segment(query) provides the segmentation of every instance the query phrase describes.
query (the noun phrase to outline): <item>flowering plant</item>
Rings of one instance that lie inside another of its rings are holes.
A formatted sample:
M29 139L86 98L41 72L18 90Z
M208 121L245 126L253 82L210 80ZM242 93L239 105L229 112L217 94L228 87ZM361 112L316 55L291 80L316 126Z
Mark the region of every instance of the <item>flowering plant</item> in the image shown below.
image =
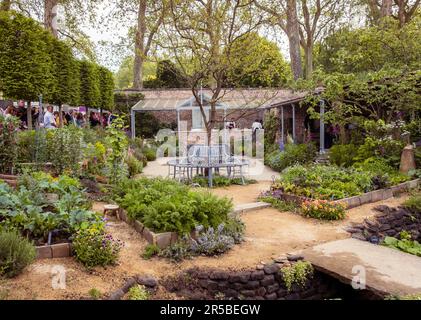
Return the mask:
M119 240L113 238L111 234L108 234L96 228L89 228L87 229L81 229L76 235L73 241L73 247L76 257L76 259L89 268L91 268L99 265L101 266L112 265L116 263L120 251L124 244Z
M345 209L346 209L346 205L342 203L338 203L332 202L325 200L317 200L313 201L306 201L302 203L301 207L303 216L310 217L322 220L340 220L345 218L346 214Z

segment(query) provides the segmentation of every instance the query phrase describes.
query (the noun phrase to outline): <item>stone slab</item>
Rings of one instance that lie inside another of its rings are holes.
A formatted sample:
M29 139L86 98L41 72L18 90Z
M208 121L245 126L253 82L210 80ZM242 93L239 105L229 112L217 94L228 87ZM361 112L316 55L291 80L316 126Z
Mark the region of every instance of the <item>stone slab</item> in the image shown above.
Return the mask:
M258 210L271 207L271 204L263 202L255 202L253 203L248 203L235 206L233 213L235 214L239 214L252 211Z
M361 270L365 270L366 288L379 294L384 295L392 294L403 295L421 293L421 258L390 248L354 239L346 239L322 244L309 249L304 250L302 253L305 259L313 264L315 268L332 276L347 284L351 284L358 271L361 276Z

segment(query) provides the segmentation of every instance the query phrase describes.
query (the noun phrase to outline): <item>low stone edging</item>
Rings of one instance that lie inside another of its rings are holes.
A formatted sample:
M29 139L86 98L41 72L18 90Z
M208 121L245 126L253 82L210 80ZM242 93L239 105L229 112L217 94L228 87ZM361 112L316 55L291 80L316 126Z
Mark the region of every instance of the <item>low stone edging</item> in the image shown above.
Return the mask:
M372 203L380 201L389 199L396 195L409 191L418 187L420 182L420 178L415 180L409 181L389 188L372 191L361 195L348 198L341 199L333 201L335 203L341 203L345 204L347 209L351 209L365 204ZM315 199L310 198L296 195L292 194L287 194L283 193L285 194L281 194L280 199L289 202L293 202L299 205L306 201L315 201Z
M136 220L137 221L131 221L128 217L126 212L123 208L118 211L118 218L123 221L132 226L138 233L142 235L147 242L152 245L157 245L161 249L165 248L176 243L179 237L177 233L175 232L155 233L146 227L140 222Z
M36 249L37 256L35 257L38 259L45 259L60 258L71 257L72 255L72 245L69 243L63 243L59 244L41 246L37 246Z
M365 204L372 203L388 199L392 197L401 193L408 192L409 190L417 188L421 179L417 179L410 181L385 189L377 190L366 193L361 195L334 201L336 203L344 203L348 209L354 208Z

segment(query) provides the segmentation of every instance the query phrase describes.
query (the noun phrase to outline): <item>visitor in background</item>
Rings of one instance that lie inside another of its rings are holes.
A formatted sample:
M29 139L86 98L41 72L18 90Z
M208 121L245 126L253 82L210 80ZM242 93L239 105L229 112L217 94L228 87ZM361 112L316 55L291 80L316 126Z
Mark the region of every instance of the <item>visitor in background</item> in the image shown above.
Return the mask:
M85 125L84 115L82 113L78 113L76 117L76 124L79 128L83 128Z
M36 127L37 126L40 112L40 108L38 106L34 108L32 112L32 119L33 127Z
M12 116L15 116L16 114L14 107L11 105L9 105L6 109L4 113L5 114L5 118L8 118Z
M90 112L89 121L91 127L94 128L100 124L100 121L96 112Z
M73 108L68 114L68 119L67 121L69 125L72 124L75 126L77 126L77 113Z
M57 128L57 126L53 112L53 108L50 104L47 108L47 111L44 116L44 127L47 129L53 129Z
M111 125L114 120L115 119L117 118L114 114L110 112L108 119L107 126Z
M257 130L262 130L263 128L262 123L257 119L253 122L252 127L253 134L255 134Z
M63 110L63 117L66 121L66 125L69 126L67 125L73 124L73 119L69 112L64 112ZM72 112L71 110L70 112Z

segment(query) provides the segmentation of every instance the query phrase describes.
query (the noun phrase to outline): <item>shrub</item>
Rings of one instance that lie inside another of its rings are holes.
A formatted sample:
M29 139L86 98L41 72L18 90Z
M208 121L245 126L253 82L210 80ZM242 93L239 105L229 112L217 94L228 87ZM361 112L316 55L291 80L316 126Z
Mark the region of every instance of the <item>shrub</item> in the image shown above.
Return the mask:
M281 212L295 212L297 208L296 204L292 202L287 202L278 198L275 197L277 196L271 195L271 191L259 197L259 200L263 202L270 203L272 207L273 207L280 211Z
M156 152L156 150L152 148L145 148L144 150L143 148L143 153L147 160L148 161L155 161L157 157Z
M142 255L142 257L146 260L147 260L154 256L159 254L161 250L156 244L150 244L146 246L144 251Z
M97 300L101 298L102 296L102 292L95 288L91 288L93 289L90 289L88 293L91 298L95 300Z
M167 258L175 262L179 262L183 260L192 256L192 254L190 250L191 240L187 237L185 236L174 244L163 249L158 255L160 257Z
M412 239L411 235L407 232L403 230L400 234L400 239L399 239L392 237L386 237L384 240L383 245L392 248L411 254L421 257L421 245L418 241L410 240Z
M281 268L282 278L288 291L291 291L293 283L302 287L304 287L308 278L311 277L314 271L313 266L309 262L305 261L299 261L291 266Z
M350 167L355 162L354 159L357 155L358 147L353 144L349 144L345 145L335 145L330 148L329 153L329 159L331 163L337 165L337 166Z
M131 287L128 292L128 299L131 300L147 300L150 298L150 294L145 287L146 286L140 285L136 285L132 287Z
M297 164L304 164L312 162L316 158L317 150L314 144L287 144L284 151L277 150L269 154L265 159L265 163L270 167L275 170L279 172L292 165Z
M194 254L199 255L201 254L209 256L218 255L223 253L229 250L233 247L235 243L234 238L226 234L224 231L225 226L222 224L215 229L211 227L206 230L201 226L197 227L196 230L199 234L197 240L192 240L191 250Z
M413 195L407 200L403 203L403 206L413 211L417 212L421 212L421 195L420 193L416 193L418 194Z
M13 277L21 273L26 266L33 262L36 256L36 251L34 245L26 239L22 237L15 232L2 231L0 234L0 276Z
M116 263L120 251L122 247L122 243L118 240L114 240L110 234L106 234L95 229L89 228L80 230L76 235L73 241L73 247L77 260L84 264L88 269L97 266L101 266L112 265Z
M79 167L79 163L82 159L82 149L83 135L82 130L74 126L69 126L54 130L50 130L47 132L47 136L51 135L52 136L48 141L49 159L52 164L54 169L57 174L61 174L65 172L77 173Z
M127 165L129 173L129 176L132 177L136 175L141 173L143 169L143 165L135 156L131 155L129 155L126 159L125 161Z
M147 227L157 232L176 232L180 234L189 234L198 225L202 225L206 227L216 227L227 220L228 214L232 208L232 202L227 198L219 198L209 192L192 191L186 186L171 180L161 179L150 179L142 178L135 182L123 181L116 189L116 193L122 195L117 197L117 201L127 212L130 219L140 221Z
M323 220L339 220L344 219L346 215L345 208L346 208L344 204L330 202L325 200L316 200L314 201L307 201L303 203L301 207L302 213L305 217L309 217L318 219Z
M17 158L16 139L17 138L16 131L18 127L19 120L14 117L9 117L7 118L0 114L0 172L7 173L11 173L14 166Z

